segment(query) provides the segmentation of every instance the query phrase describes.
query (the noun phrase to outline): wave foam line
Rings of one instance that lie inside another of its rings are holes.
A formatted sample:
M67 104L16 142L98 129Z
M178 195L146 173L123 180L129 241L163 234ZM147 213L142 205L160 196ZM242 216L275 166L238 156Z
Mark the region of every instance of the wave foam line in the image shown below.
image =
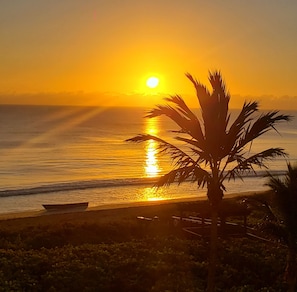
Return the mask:
M83 181L73 182L69 182L56 184L44 185L36 187L19 189L14 189L4 190L0 191L0 197L16 196L29 195L39 194L52 193L66 191L82 190L86 189L95 188L118 187L130 186L135 185L154 185L158 178L135 178L133 179L126 179L104 180Z

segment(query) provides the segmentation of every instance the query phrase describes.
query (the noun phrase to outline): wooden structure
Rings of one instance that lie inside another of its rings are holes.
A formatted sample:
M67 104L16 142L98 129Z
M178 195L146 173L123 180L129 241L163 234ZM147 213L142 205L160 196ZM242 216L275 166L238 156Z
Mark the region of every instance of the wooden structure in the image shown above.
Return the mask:
M199 202L199 204L195 203L184 203L179 205L180 216L172 216L173 221L174 225L181 224L182 228L187 232L194 235L209 236L209 228L211 221L211 210L208 202L203 203ZM246 234L247 228L247 218L251 211L246 204L226 200L222 202L218 214L219 233L221 236L239 234ZM228 222L227 220L233 218L231 217L236 217L236 223L232 222ZM242 224L240 223L240 219L242 220Z

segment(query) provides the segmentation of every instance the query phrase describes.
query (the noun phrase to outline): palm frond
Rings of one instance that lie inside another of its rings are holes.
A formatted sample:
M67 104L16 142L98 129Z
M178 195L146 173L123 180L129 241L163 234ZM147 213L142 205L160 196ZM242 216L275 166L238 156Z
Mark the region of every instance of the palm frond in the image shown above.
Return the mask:
M238 156L237 159L237 165L232 169L228 171L224 177L225 178L234 179L237 177L241 177L243 173L251 171L255 173L256 173L254 166L256 166L259 168L267 168L266 161L268 161L276 157L284 156L288 156L287 155L282 148L271 148L246 158L242 156Z
M288 233L284 225L279 222L269 221L265 221L259 226L260 228L260 230L271 235L279 240L283 241L284 243L288 244Z
M157 187L168 186L173 183L177 183L180 184L187 181L196 182L197 182L198 187L203 187L209 182L210 176L208 172L200 168L195 167L197 166L192 165L192 166L183 167L176 169L175 169L164 175L157 181L156 185Z
M265 184L273 190L276 198L278 208L281 214L281 216L287 229L294 238L297 239L297 207L296 209L297 203L297 166L292 167L290 163L287 164L288 170L283 177L274 176L268 172L269 181Z
M275 124L280 121L289 121L291 118L291 116L278 114L278 111L273 111L264 114L259 117L252 125L249 125L245 133L242 138L239 142L237 146L234 150L237 152L239 151L249 143L258 137L271 130L271 129L275 129Z
M209 80L211 84L213 89L212 98L215 99L216 109L217 114L220 121L221 122L225 122L227 118L228 110L228 106L230 98L230 96L226 88L225 84L219 71L214 71L213 73L209 73Z
M235 159L232 157L238 153L238 149L239 141L241 138L244 132L246 125L251 121L251 117L258 109L258 103L256 102L249 102L247 103L245 102L240 113L230 127L228 132L226 136L226 142L225 151L227 152L224 154L229 156L229 161L233 161Z
M207 88L192 76L191 74L187 73L186 72L186 77L191 81L195 88L199 103L203 114L203 113L206 108L210 97L210 93Z
M196 164L199 164L204 162L206 166L210 164L210 158L208 154L203 151L197 150L199 149L193 148L191 147L190 149L194 156L195 155L197 157L196 162Z
M145 134L140 134L136 136L126 140L128 142L140 143L146 141L152 140L157 142L158 144L158 154L167 154L169 155L176 166L183 167L191 165L196 165L197 168L196 162L193 158L176 146L160 138L153 135Z
M198 149L203 150L203 146L201 145L200 141L198 141L194 139L190 139L178 136L174 138L176 139L176 140L184 142L186 144L188 144L194 146L197 152L195 153L201 153L206 160L207 156L208 158L210 157L208 156L207 155L207 151L198 151L200 150Z
M287 193L287 188L282 179L279 178L281 177L274 176L268 172L268 174L267 176L269 179L267 183L265 183L265 185L270 187L274 192L276 192L282 196L286 191Z
M148 113L146 117L151 118L163 115L167 116L169 118L177 124L181 128L181 132L187 133L188 134L197 140L203 145L204 137L200 123L198 119L194 113L188 108L183 100L180 96L176 95L164 99L167 101L174 104L175 108L169 105L164 105L166 106L159 105Z
M172 103L176 105L177 110L183 114L186 117L190 120L197 120L197 117L188 107L181 96L177 95L173 95L164 99L167 100L165 101Z

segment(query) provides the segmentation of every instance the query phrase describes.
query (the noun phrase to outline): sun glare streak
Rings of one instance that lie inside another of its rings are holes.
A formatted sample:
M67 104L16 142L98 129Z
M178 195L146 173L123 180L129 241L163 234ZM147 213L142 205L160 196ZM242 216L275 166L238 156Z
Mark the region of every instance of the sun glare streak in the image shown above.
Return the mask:
M47 140L52 136L66 132L77 125L91 118L104 110L103 108L90 107L90 108L87 112L85 109L77 108L70 112L65 114L59 113L55 116L50 116L44 119L44 121L39 121L39 123L67 117L63 123L62 122L56 127L48 131L30 139L31 140L25 141L20 145L16 148L10 149L10 152L19 153L22 149L27 147L28 145L32 145L40 143L44 140Z
M149 177L154 177L158 176L161 170L160 171L159 162L157 156L157 143L152 140L148 140L145 148L146 152L145 171L146 176ZM158 132L158 120L156 119L147 119L146 128L146 133L150 134L151 135L156 135Z

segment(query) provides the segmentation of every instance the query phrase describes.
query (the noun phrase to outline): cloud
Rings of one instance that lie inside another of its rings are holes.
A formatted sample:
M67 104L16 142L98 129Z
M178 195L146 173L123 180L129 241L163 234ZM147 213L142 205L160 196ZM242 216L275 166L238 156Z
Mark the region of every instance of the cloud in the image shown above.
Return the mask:
M147 107L152 108L157 104L164 103L163 98L169 96L166 94L157 94L153 95L135 94L101 93L96 92L90 93L80 92L39 93L13 94L15 93L0 94L0 104L12 104L35 105L55 105L90 106L96 106L119 107L126 106L131 107L135 106L140 107ZM283 96L279 97L266 95L260 96L253 96L231 95L230 108L241 108L245 101L259 101L260 109L279 110L297 110L297 96ZM187 104L191 107L197 108L198 103L195 95L183 95L184 98Z

